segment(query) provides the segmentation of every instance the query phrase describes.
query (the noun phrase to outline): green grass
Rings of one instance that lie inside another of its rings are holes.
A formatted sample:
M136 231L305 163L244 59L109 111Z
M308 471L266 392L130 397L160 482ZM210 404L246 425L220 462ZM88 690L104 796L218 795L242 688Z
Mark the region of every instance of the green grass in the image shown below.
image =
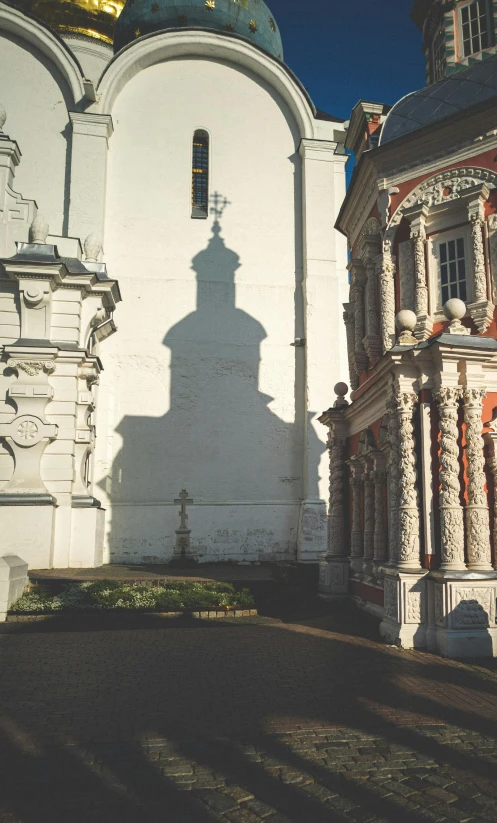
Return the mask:
M182 581L169 581L157 586L149 586L137 584L128 584L117 581L103 580L68 585L55 595L49 593L41 587L36 587L22 596L10 610L15 613L45 614L57 612L103 610L172 611L188 611L230 609L235 607L250 608L254 606L254 598L247 589L237 590L233 585L226 583L205 583Z

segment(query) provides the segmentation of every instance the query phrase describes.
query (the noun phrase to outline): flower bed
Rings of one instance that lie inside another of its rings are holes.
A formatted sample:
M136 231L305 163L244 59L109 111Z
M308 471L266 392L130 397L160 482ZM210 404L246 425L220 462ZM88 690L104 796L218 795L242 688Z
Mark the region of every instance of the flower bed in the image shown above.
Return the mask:
M117 581L103 580L66 585L58 594L50 594L41 585L23 595L11 609L11 613L40 615L67 612L126 610L156 612L229 611L250 609L254 604L254 599L247 588L237 591L233 585L226 583L206 583L183 581L167 581L160 585L150 586L139 584L129 584Z

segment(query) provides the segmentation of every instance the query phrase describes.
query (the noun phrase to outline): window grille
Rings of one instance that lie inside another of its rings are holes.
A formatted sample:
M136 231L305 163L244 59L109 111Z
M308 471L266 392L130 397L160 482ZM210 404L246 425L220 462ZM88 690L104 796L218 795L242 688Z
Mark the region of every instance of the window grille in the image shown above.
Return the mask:
M438 31L433 40L432 47L432 79L434 83L444 78L445 73L446 62L445 41L445 36L444 27L438 29Z
M464 57L480 52L486 49L491 45L490 40L488 6L488 0L475 0L460 9L461 21L461 34L463 54Z
M442 306L451 298L458 298L466 302L467 298L466 261L464 237L462 237L439 243L439 255L440 277L441 299Z
M195 132L193 140L192 169L192 217L204 218L208 216L209 180L209 137L206 131L200 130Z

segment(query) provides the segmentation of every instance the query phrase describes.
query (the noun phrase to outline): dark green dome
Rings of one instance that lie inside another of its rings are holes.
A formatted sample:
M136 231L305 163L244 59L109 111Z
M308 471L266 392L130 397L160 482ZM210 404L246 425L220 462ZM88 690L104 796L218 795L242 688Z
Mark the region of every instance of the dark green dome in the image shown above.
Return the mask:
M282 41L276 21L264 0L128 0L116 23L114 39L114 51L118 51L139 37L166 29L177 28L199 28L231 33L242 36L279 59L283 59Z

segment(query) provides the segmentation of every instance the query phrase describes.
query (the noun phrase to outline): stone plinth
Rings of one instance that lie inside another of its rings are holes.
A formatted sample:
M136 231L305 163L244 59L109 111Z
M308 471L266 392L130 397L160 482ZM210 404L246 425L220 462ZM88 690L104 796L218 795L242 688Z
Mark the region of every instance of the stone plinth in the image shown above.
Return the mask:
M428 616L428 610L426 576L429 572L405 572L393 567L383 566L382 570L384 577L384 614L380 629L381 636L390 643L406 649L425 647Z
M449 658L475 658L497 656L496 602L497 596L497 572L432 572L428 581L429 603L429 628L427 632L427 649Z
M22 595L25 588L28 583L28 564L18 556L14 555L7 555L0 558L0 622L5 622L8 611L11 607Z
M347 558L325 558L320 561L319 568L319 598L326 600L332 600L342 598L348 596L349 568L350 563Z

